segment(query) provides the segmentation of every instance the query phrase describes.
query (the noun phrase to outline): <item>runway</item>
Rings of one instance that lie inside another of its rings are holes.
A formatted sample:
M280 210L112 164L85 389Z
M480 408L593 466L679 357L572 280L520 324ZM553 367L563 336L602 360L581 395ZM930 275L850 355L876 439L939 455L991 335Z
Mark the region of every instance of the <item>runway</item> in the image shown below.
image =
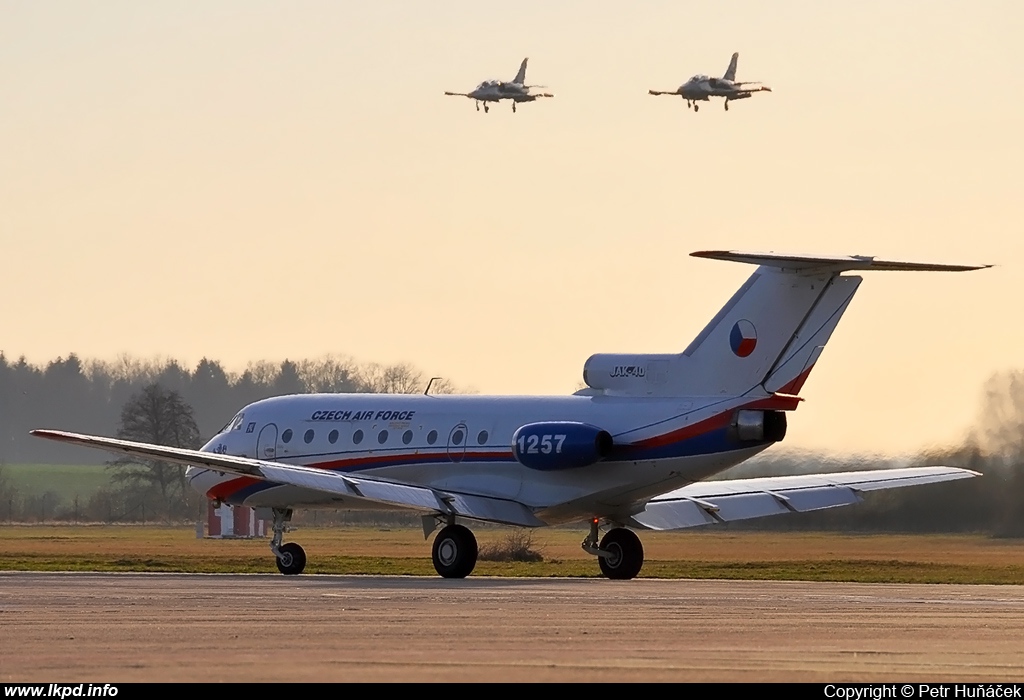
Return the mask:
M1024 680L1024 586L900 585L690 580L518 579L473 577L463 580L402 577L33 573L1 573L0 584L0 682L263 681L718 681L1007 682Z

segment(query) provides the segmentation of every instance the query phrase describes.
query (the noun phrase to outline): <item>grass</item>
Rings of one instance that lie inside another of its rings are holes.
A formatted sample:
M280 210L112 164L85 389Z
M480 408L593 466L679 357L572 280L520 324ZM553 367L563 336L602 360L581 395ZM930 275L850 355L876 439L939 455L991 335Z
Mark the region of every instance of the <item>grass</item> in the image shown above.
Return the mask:
M104 465L51 465L29 464L5 464L2 469L21 496L40 496L49 491L56 493L63 503L71 503L76 495L84 502L98 490L111 484L111 471Z
M677 578L925 583L1024 584L1024 547L1016 540L995 540L979 535L850 535L831 533L744 533L693 531L672 533L640 532L647 555L641 578ZM6 525L0 531L0 571L146 571L212 573L277 573L267 539L241 540L196 539L193 527ZM419 530L360 527L311 528L288 534L287 540L302 543L309 559L305 573L436 576L430 558L430 543ZM543 555L543 561L478 561L473 576L600 577L596 561L579 548L583 530L557 528L534 531L530 547ZM508 529L476 529L481 550L508 542Z

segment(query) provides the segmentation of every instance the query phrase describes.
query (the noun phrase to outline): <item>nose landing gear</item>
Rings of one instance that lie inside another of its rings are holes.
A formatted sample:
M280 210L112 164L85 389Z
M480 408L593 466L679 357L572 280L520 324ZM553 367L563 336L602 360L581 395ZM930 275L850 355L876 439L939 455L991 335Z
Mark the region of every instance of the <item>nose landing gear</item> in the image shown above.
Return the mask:
M273 508L273 535L270 545L271 550L275 556L278 569L284 575L297 575L303 572L306 563L306 556L302 547L296 543L282 544L283 535L287 528L286 523L290 521L293 512L289 509Z

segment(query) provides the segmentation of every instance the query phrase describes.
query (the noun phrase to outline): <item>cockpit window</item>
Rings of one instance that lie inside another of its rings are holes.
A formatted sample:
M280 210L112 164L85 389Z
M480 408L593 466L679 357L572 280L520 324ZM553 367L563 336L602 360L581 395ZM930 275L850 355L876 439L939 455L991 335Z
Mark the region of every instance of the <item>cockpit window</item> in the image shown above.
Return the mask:
M225 433L234 430L240 430L244 419L244 413L240 413L235 416L226 424L222 427L218 434Z

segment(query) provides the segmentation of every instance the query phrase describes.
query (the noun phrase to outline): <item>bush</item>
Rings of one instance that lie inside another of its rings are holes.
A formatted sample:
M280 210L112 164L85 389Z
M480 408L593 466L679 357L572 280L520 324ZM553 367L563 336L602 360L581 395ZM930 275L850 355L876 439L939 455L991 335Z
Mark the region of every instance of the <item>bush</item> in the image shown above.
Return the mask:
M516 529L508 533L501 541L484 545L479 548L478 559L485 561L512 562L539 562L544 560L541 553L533 548L533 531L526 529Z

